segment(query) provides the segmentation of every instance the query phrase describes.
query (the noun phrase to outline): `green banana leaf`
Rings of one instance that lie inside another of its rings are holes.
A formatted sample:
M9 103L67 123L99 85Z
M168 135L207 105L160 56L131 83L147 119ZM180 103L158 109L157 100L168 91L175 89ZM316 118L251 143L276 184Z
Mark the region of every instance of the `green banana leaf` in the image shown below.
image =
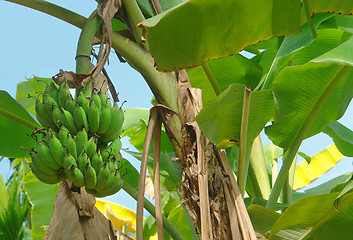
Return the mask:
M332 138L336 145L339 151L344 155L349 157L353 157L353 131L336 121L330 122L323 132L330 136Z
M303 193L304 192L297 192L293 191L292 196L292 203L293 203L304 197L321 194L326 194L334 192L339 192L343 190L347 183L351 178L352 176L352 172L348 172L348 173L341 175L330 180L313 188L307 190Z
M42 226L49 226L54 210L54 204L59 184L51 184L51 185L43 183L36 178L34 174L30 170L23 176L23 183L28 197L33 208L31 213L32 235L33 240L39 239L43 239L44 235L42 228Z
M35 110L35 106L36 98L42 99L42 93L44 92L45 88L49 83L53 81L51 78L42 78L35 76L28 78L27 77L27 81L23 81L18 83L17 85L16 96L16 100L31 113L36 116Z
M276 211L268 209L262 206L256 204L252 204L247 208L248 212L250 218L255 231L260 233L266 235L269 233L272 228L274 224L280 216L281 214L277 213Z
M273 122L271 126L266 127L265 131L274 144L283 148L288 148L296 138L300 136L301 140L312 136L324 130L329 123L342 117L353 95L353 82L350 80L353 76L353 72L349 65L353 63L352 59L347 54L353 46L353 40L350 39L332 50L309 62L303 65L287 67L280 72L273 83L273 89L275 97L277 101L276 112Z
M190 0L152 18L145 20L142 24L146 31L146 35L150 50L157 64L157 68L161 71L170 71L197 66L204 62L214 59L228 56L237 53L247 46L251 45L260 41L269 39L276 36L295 34L299 31L300 26L301 8L299 0L290 1L238 0L225 0L221 2L209 0Z
M307 20L303 6L300 1L267 1L249 0L243 1L237 0L226 0L221 2L208 0L190 0L152 18L146 20L141 24L145 29L150 51L155 58L157 68L161 71L171 71L183 68L188 68L196 66L213 59L229 56L239 52L245 47L261 41L269 39L276 36L286 35L290 35L298 33L300 28ZM309 14L314 13L322 13L333 12L346 14L350 14L353 9L351 2L345 0L335 1L329 1L311 0L309 3ZM234 9L238 10L236 15Z
M335 23L337 27L337 28L345 31L349 33L353 34L353 23L352 19L353 17L349 15L341 15L339 14L334 16Z
M168 219L178 230L183 235L185 239L193 239L193 236L191 230L184 212L183 206L184 205L180 204L177 206L169 212Z
M28 149L35 146L35 142L30 136L34 128L39 128L40 126L29 112L5 91L0 91L0 156L12 157L17 158L22 158L29 155ZM22 146L25 149L21 149Z
M262 75L262 71L261 67L257 64L252 62L240 54L237 54L230 57L212 60L208 62L210 68L222 91L226 89L233 83L245 84L249 88L254 89L257 85L260 80ZM191 83L192 87L202 89L202 97L203 105L206 105L207 101L216 96L216 94L205 72L201 66L200 66L186 70Z
M149 109L139 108L127 108L122 110L124 110L124 120L122 128L123 132L121 135L122 137L125 136L129 135L130 131L133 132L137 131L136 130L135 128L139 126L141 124L140 121L142 119L146 122L148 122L150 110Z
M12 176L7 188L2 175L0 175L0 194L1 198L0 203L0 239L21 239L26 240L31 239L28 226L24 224L30 212L30 204L27 197L23 191L23 185L20 180L21 179L18 175L18 172L15 172Z
M273 227L270 234L270 240L277 239L318 239L322 240L343 239L350 239L353 233L353 227L352 229L353 219L350 217L353 210L353 193L345 194L338 203L337 209L335 208L334 203L339 193L330 193L332 194L316 195L303 198L288 207L276 222Z
M202 131L208 139L214 143L220 148L226 148L238 145L240 138L240 134L243 111L244 94L246 94L246 86L239 84L233 84L218 96L210 100L203 108L198 115L196 119ZM246 120L248 123L248 129L244 129L247 133L247 141L246 146L250 147L255 138L258 136L265 125L272 117L274 112L274 100L271 90L250 92L250 105L248 106L249 116Z
M156 15L152 4L150 0L137 0L137 2L141 10L145 16L147 18L151 17L155 15ZM185 1L186 0L159 0L159 2L163 11L165 11Z
M337 0L333 1L329 0L308 0L309 6L309 10L310 14L320 13L327 12L343 14L352 14L353 8L353 4L351 1L341 0ZM306 22L305 12L303 7L302 12L302 23Z
M138 151L142 152L143 150L143 146L145 141L145 137L147 129L147 124L144 119L140 119L139 122L140 122L138 126L131 128L122 134L122 136L126 136L130 137L130 142ZM174 152L173 148L165 131L161 131L161 152ZM150 151L150 152L154 152L151 150L153 149L153 145L151 142Z
M300 65L304 64L317 57L333 49L338 46L352 37L352 34L342 31L344 30L334 29L329 28L327 29L317 29L317 38L309 45L300 50L294 55L293 60L293 65ZM353 16L352 19L353 22Z
M267 75L264 77L262 89L270 89L271 85L277 74L281 70L285 67L295 54L295 52L312 43L314 41L311 29L307 22L302 28L300 33L295 35L287 36L284 39L275 57L272 62ZM316 30L320 24L324 21L333 17L333 14L322 13L314 16L312 20L313 25Z

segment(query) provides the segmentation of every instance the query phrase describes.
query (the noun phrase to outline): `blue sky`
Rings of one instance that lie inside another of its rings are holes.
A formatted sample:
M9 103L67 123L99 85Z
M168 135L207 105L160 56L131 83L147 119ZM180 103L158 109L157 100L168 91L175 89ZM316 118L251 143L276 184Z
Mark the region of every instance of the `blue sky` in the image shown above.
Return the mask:
M76 48L80 30L73 26L55 18L28 8L4 1L0 1L0 9L3 9L0 19L2 34L0 40L0 44L2 48L0 60L0 88L7 91L15 98L17 83L35 75L41 77L50 77L56 74L61 69L71 71L75 71L75 60ZM132 69L127 63L121 64L113 53L110 58L107 70L118 92L121 101L126 100L125 108L134 107L147 108L151 107L150 101L153 96L147 85L139 73ZM79 0L57 0L52 2L76 12L86 17L97 7L95 1ZM320 134L307 140L305 140L300 150L309 155L313 155L332 144L332 140L324 134ZM313 183L311 186L315 186L341 174L352 171L352 158L344 158L335 168ZM136 206L136 202L121 190L118 194L108 197L107 200L113 201L135 210ZM353 109L351 105L346 114L340 121L342 123L351 129L353 129L352 115ZM0 173L6 177L9 167L7 163L3 162L0 166ZM131 148L131 146L125 138L123 144L123 148ZM138 162L130 158L134 165L138 168ZM264 136L263 140L264 144L270 143Z

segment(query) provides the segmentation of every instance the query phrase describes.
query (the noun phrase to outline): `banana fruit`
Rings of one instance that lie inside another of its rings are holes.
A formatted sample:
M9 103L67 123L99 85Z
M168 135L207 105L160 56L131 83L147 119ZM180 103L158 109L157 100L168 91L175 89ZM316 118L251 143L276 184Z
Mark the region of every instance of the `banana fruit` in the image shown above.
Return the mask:
M116 103L112 105L106 93L100 92L93 92L91 95L89 88L78 89L77 94L74 100L71 94L68 85L64 82L58 86L53 82L48 84L42 96L42 102L37 98L35 107L37 119L43 125L43 129L38 129L32 134L37 142L37 147L30 151L31 159L30 168L40 181L49 184L54 184L69 179L78 187L85 187L86 191L98 197L102 197L114 194L122 188L123 180L119 172L121 165L120 158L121 142L119 136L121 134L124 117L124 113L122 109L118 107Z

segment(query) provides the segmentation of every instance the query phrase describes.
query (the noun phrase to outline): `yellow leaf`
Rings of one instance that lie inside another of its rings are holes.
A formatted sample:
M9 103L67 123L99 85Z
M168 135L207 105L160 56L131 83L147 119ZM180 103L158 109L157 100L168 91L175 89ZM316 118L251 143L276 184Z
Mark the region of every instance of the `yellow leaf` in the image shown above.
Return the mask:
M126 226L126 231L128 232L135 233L136 231L135 226L136 228L136 213L133 211L125 207L118 204L107 201L97 199L95 205L100 212L107 218L111 221L115 229L120 229L125 226Z
M337 164L344 156L339 151L335 145L331 145L322 151L318 153L311 157L311 161L309 165L306 160L296 165L296 167L293 188L294 190L298 190L306 186L318 178L329 170Z

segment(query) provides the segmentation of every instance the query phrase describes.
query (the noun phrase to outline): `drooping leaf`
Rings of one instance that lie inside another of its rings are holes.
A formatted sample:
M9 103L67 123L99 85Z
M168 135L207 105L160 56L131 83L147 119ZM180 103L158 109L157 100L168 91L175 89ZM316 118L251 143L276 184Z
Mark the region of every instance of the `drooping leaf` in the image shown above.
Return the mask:
M229 87L233 83L245 84L249 88L254 89L257 85L261 78L262 72L260 66L252 62L240 54L238 54L225 58L217 59L207 62L210 68L220 87L223 91ZM187 71L191 84L195 88L200 88L202 91L202 97L204 106L208 100L216 96L212 86L208 80L208 78L205 72L201 66L197 66L199 67L192 68Z
M0 156L12 157L17 158L22 158L28 155L28 151L21 149L21 147L26 148L34 147L35 141L29 136L35 127L39 128L40 126L28 112L15 100L5 91L0 91Z
M115 229L119 230L124 227L127 232L134 233L136 232L136 213L133 211L121 205L111 202L103 200L97 199L96 198L96 202L95 207L107 218L111 221Z
M244 85L236 84L232 84L231 86L218 96L210 100L207 104L201 111L196 118L199 125L204 134L214 143L220 148L225 148L239 144L240 136L240 132L243 110L243 106L244 96L246 89ZM248 124L247 135L247 146L250 147L253 141L258 135L266 124L271 118L274 112L274 102L272 92L273 91L268 90L264 91L250 92L250 99Z
M344 195L339 203L338 208L335 209L334 202L339 193L330 193L332 194L317 195L306 197L289 206L276 222L273 227L270 234L270 240L277 239L318 239L322 240L335 239L350 239L353 233L353 219L350 217L353 210L353 193L351 193Z
M329 123L324 132L325 133L331 137L335 143L339 151L346 156L351 157L353 157L353 131L336 121L332 121L334 122Z
M32 236L33 240L39 239L43 239L44 233L41 227L44 226L49 225L54 211L54 203L56 198L56 194L58 189L58 184L47 184L40 182L30 170L23 176L23 183L26 190L27 195L32 205L31 221L32 227Z
M310 164L309 165L307 161L303 161L296 166L294 180L293 189L298 190L306 186L321 176L337 164L344 156L338 150L335 145L332 145L318 153L312 156Z
M350 80L353 75L353 71L348 66L341 65L337 63L349 64L353 63L353 59L347 56L347 51L352 48L353 44L352 38L336 48L305 64L299 66L287 67L280 72L273 83L273 89L275 97L277 101L276 112L272 126L266 127L266 133L275 144L283 148L288 148L294 140L299 137L303 139L310 137L324 130L329 122L339 119L344 113L353 95L353 82ZM326 64L320 64L316 62L324 63Z
M223 1L221 5L218 1L189 0L168 11L146 20L142 23L146 30L146 34L150 49L152 54L155 58L159 70L164 71L171 71L183 68L193 67L207 61L214 59L231 55L237 53L245 47L263 40L269 39L276 36L294 34L299 31L300 23L300 1L260 1L256 0L238 1L231 0ZM237 14L234 14L234 9L237 9Z
M264 234L268 234L274 224L280 216L280 214L273 210L268 209L262 206L256 204L252 204L247 208L248 212L250 218L255 231Z

